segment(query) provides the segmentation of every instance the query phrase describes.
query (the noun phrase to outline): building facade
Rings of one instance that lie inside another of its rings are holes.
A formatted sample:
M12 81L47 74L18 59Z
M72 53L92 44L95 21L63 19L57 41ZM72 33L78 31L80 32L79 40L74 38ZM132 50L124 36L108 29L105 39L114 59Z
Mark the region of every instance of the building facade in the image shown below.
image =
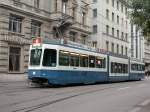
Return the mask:
M127 4L126 0L93 0L93 2L91 6L93 11L93 16L92 14L93 21L92 26L93 24L93 33L91 37L92 45L94 47L96 47L104 50L113 53L121 55L128 55L129 53L129 43L130 39L129 34L129 21L127 12L128 8L128 4Z
M89 0L34 0L0 0L0 73L24 73L27 69L28 65L29 53L29 46L31 43L32 38L38 37L45 38L62 38L76 42L87 44L89 35L91 33L90 24L88 17L90 15L89 6Z
M131 49L130 47L131 51L131 55L129 56L133 58L141 61L144 62L144 50L145 52L144 44L145 40L143 36L141 31L136 25L130 24L130 32L131 30L130 34L131 40L130 45Z

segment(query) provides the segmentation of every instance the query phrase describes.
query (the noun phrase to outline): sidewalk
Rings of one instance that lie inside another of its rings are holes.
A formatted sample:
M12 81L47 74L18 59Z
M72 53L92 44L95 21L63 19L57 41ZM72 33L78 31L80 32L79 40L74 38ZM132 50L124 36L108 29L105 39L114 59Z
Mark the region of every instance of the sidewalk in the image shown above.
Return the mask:
M22 81L26 81L27 79L27 74L0 74L0 82L11 82Z

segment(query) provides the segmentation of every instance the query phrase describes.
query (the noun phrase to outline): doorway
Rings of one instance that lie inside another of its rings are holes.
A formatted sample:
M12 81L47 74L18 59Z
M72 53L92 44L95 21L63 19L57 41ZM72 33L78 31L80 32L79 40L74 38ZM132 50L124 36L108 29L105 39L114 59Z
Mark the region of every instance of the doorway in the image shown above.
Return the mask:
M17 47L10 47L9 52L9 72L20 72L20 62L21 52L21 48Z

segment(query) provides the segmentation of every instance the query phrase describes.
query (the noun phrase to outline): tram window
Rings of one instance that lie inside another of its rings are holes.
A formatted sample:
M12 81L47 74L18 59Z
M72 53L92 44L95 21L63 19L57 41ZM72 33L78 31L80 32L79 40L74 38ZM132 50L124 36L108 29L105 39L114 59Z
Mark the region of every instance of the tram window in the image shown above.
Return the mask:
M45 49L44 52L43 61L42 65L44 66L51 67L56 67L56 60L57 54L56 56L57 52L57 51L53 49Z
M69 52L67 51L59 51L59 65L64 66L69 66Z
M104 57L103 62L102 68L106 68L106 57L105 59Z
M79 65L79 54L75 53L70 53L70 66L74 66L78 67Z
M128 73L128 65L126 65L126 73Z
M88 67L88 55L80 55L80 67Z
M118 69L119 72L117 73L122 73L122 66L119 62L118 66L119 68L118 67L119 71Z
M89 67L91 68L95 68L95 56L91 56L90 54L89 59Z
M103 59L100 57L96 57L96 68L102 68L103 64Z
M32 50L31 50L30 63L30 65L37 65L35 66L40 65L41 56L42 50L40 49L34 49Z
M126 65L124 64L122 64L122 73L126 73Z
M146 70L145 69L145 66L143 64L142 66L142 71Z
M111 62L111 73L114 73L114 64L115 63Z

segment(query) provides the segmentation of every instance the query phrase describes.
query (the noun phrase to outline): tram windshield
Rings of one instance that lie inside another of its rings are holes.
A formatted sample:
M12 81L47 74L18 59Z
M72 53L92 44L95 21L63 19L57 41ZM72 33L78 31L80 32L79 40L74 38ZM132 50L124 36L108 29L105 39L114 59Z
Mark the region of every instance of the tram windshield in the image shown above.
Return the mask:
M41 57L42 51L42 49L32 49L31 52L30 56L31 54L30 59L30 65L35 66L41 65L40 64Z

